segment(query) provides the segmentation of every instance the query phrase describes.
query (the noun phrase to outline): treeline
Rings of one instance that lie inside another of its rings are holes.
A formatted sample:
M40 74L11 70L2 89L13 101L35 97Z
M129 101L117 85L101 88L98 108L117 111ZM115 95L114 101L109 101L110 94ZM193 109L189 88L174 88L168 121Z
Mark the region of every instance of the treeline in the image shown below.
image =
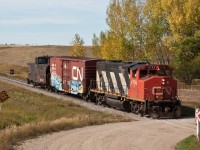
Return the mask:
M102 31L99 36L94 34L92 41L93 45L93 53L95 57L107 59L127 61L136 60L145 60L151 62L151 63L166 64L173 66L176 77L183 81L187 84L191 84L194 78L200 78L200 12L200 0L140 0L111 0L107 9L107 16L106 20L108 27L108 31Z

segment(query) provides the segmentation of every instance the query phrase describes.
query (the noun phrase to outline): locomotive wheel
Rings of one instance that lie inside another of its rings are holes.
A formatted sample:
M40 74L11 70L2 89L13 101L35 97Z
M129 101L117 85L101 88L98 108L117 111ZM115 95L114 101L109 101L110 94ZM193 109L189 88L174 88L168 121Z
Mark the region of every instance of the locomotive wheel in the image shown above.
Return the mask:
M160 117L160 116L159 112L153 112L150 114L151 118L155 119L159 119Z
M181 117L181 108L180 107L175 111L173 113L173 118L176 118L174 119L179 118Z
M27 84L30 84L31 82L28 78L27 80Z
M144 111L139 111L140 116L143 117L144 115Z
M36 85L36 82L33 82L33 86L36 87L37 83Z

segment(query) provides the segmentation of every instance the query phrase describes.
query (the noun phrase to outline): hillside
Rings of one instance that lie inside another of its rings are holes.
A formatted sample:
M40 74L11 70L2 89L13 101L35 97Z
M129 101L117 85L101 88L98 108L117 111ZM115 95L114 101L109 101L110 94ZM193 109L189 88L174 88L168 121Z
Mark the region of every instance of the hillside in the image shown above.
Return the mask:
M27 63L32 62L33 62L35 57L43 55L57 56L66 55L71 55L71 53L70 46L0 46L0 63L3 64L9 64L22 66L26 66ZM92 56L91 51L91 47L88 46L86 47L87 51L87 56L90 57Z

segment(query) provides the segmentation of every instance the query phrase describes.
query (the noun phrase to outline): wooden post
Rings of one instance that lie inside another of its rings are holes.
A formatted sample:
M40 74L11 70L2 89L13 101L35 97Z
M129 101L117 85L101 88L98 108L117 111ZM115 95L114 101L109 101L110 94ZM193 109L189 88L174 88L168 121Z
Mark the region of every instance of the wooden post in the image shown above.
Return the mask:
M0 113L1 111L2 103L0 101Z
M0 113L2 108L2 103L6 101L9 97L7 93L5 91L1 91L0 94Z
M195 113L195 118L197 126L197 131L196 129L197 133L197 138L199 142L200 140L200 108L196 108Z

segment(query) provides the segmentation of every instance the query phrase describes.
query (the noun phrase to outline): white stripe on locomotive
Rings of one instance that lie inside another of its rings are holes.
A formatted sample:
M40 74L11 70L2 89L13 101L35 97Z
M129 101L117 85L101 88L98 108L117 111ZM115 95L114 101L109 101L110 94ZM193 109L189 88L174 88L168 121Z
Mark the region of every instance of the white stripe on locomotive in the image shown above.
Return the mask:
M125 78L124 77L122 73L119 73L119 76L121 81L122 87L124 91L125 94L128 94L128 89ZM130 79L130 78L129 77L129 79Z
M108 92L112 92L111 91L108 80L107 76L105 71L102 71L102 76L105 83L105 87Z
M110 72L111 79L113 84L115 93L119 93L119 88L117 84L117 79L116 81L115 73L114 72Z

